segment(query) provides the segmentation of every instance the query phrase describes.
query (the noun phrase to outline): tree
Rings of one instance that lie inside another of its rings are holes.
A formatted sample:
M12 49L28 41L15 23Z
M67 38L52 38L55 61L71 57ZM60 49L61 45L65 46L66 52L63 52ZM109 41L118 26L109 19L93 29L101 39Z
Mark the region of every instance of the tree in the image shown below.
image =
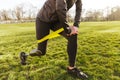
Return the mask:
M2 10L1 13L1 18L4 20L10 20L9 14L7 13L10 13L6 10Z
M107 18L112 21L115 20L120 20L120 7L118 5L117 7L113 7L111 10L111 14L108 15Z
M0 20L2 20L1 10L0 13Z
M15 15L17 19L17 20L21 20L23 17L24 13L23 9L23 5L22 4L18 5L15 9L13 15L15 12Z
M27 18L30 19L28 20L35 19L37 12L37 7L36 7L31 4L28 5L28 8L27 13L28 11L27 16L28 14Z
M84 21L99 21L103 20L103 12L99 10L96 10L92 11L90 10L85 13Z
M71 14L70 13L69 11L67 14L67 18L68 22L73 22L73 18Z

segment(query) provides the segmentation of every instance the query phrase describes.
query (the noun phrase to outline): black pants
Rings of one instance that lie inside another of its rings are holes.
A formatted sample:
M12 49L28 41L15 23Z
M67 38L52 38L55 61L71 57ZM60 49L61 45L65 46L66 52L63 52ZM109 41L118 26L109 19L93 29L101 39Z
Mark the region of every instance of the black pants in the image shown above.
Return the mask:
M38 18L36 18L36 34L37 40L39 40L50 33L50 29L54 31L60 29L61 27L59 22L52 22L48 23L40 21L40 19ZM77 50L77 35L67 36L65 32L64 31L60 33L61 35L65 37L68 41L67 49L69 60L69 66L74 67L75 63L75 61ZM44 56L46 54L47 40L43 42L38 44L38 50L40 50L43 54Z

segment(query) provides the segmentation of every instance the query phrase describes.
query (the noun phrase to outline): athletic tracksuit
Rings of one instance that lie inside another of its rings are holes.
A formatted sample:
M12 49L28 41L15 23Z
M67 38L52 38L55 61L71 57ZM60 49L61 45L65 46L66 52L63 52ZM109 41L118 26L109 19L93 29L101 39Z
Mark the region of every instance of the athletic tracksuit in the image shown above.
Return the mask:
M38 13L37 17L36 18L36 36L38 40L42 39L42 38L50 33L50 29L54 31L55 31L63 27L64 29L64 31L60 33L63 36L68 40L67 51L69 59L69 65L72 67L74 67L75 63L75 61L77 50L77 35L68 36L66 35L71 33L71 28L70 30L66 17L67 19L67 12L75 3L76 7L76 12L74 20L74 24L73 25L77 27L79 27L80 19L81 14L82 6L81 0L47 0L43 6ZM44 56L46 54L47 40L43 42L38 44L38 50L40 50Z

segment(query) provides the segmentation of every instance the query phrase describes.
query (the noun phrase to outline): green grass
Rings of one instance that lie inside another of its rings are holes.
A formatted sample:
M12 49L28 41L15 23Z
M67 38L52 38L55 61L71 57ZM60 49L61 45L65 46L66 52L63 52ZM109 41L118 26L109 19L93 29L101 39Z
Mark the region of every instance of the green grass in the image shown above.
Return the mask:
M72 77L66 73L66 68L68 65L68 57L66 51L67 40L62 37L58 37L50 40L48 42L47 53L45 56L39 57L28 57L28 60L29 64L25 66L20 65L19 54L22 51L26 51L24 52L29 53L32 49L36 48L37 44L35 36L35 27L34 23L23 23L21 24L0 24L0 80L81 80L74 77ZM89 75L89 80L120 80L120 23L119 21L115 21L113 22L82 22L79 29L78 42L78 52L76 61L76 65L77 67L82 69L83 71Z

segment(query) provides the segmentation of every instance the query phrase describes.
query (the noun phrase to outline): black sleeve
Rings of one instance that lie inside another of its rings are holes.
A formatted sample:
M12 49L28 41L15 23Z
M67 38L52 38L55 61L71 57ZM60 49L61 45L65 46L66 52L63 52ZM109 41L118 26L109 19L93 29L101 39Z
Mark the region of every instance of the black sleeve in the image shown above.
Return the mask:
M77 0L75 4L76 4L76 12L75 16L74 23L73 25L77 27L79 27L80 20L82 8L82 1L81 0Z
M67 7L66 0L56 0L56 12L57 14L62 27L63 27L66 33L69 34L71 33L71 31L68 24L66 17L67 17Z

